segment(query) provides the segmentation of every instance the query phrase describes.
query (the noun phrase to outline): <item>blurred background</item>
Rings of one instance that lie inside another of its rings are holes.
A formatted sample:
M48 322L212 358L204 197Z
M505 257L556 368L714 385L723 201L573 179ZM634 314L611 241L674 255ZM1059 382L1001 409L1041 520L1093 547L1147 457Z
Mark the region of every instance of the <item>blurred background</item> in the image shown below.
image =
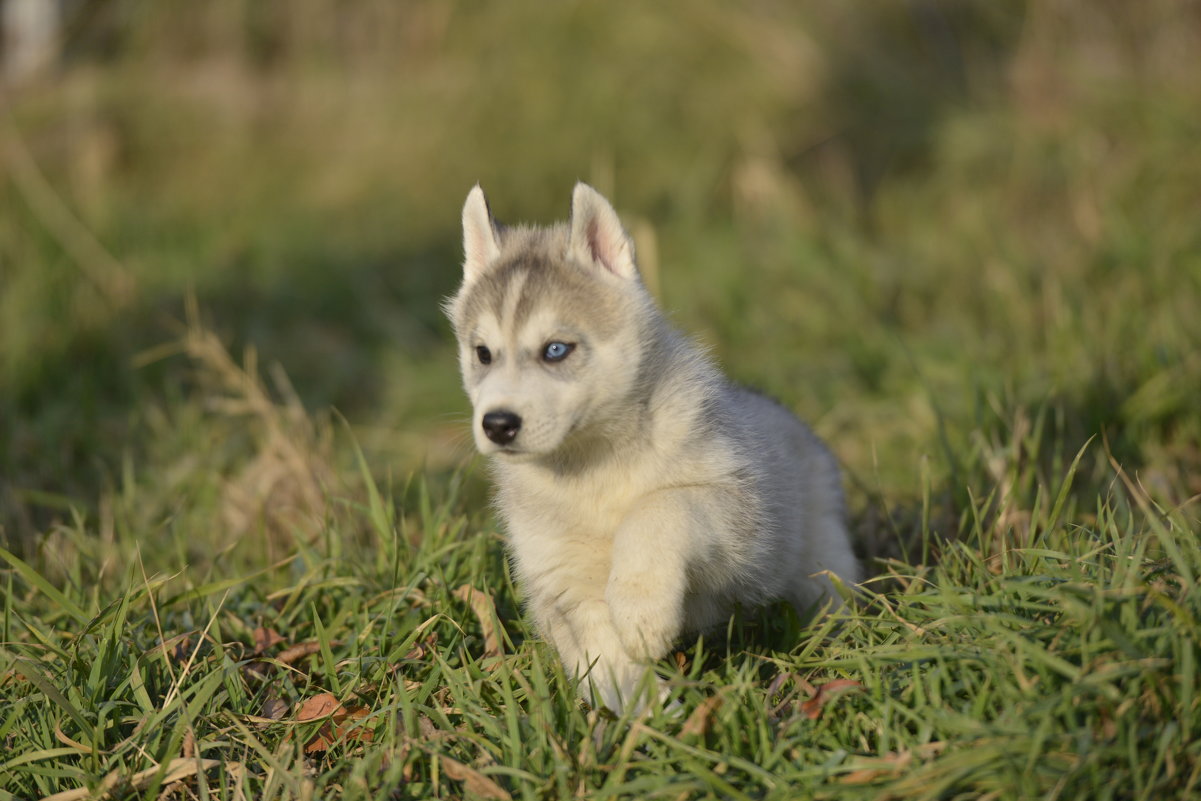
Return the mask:
M952 498L1003 478L1024 447L1047 461L1048 476L1094 434L1167 504L1201 493L1201 148L1201 3L1185 0L1130 2L952 0L685 2L513 2L345 0L2 0L4 80L0 137L0 540L7 549L52 549L68 523L108 537L182 531L200 551L234 540L285 506L320 513L330 483L355 472L355 443L376 476L450 475L472 460L451 336L438 305L459 281L459 210L467 190L479 180L502 222L564 219L574 181L588 180L611 198L636 238L649 281L680 326L706 343L734 377L773 394L813 423L844 462L859 527L932 493Z

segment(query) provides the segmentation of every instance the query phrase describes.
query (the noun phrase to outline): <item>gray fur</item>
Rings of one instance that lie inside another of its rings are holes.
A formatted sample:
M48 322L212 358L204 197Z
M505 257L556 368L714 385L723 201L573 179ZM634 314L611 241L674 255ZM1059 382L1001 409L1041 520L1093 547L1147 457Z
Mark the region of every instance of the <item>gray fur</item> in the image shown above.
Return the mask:
M664 655L678 635L722 624L736 603L755 605L785 598L803 612L824 600L840 605L830 573L852 586L861 576L845 530L839 474L834 459L814 434L781 405L729 382L703 352L668 324L638 278L632 244L606 199L582 183L573 191L572 222L544 228L496 226L477 186L464 206L465 282L446 306L458 339L464 384L474 406L473 433L480 450L492 457L498 503L530 614L570 671L588 675L593 701L619 707L636 696L647 663ZM481 422L487 413L503 411L520 417L520 429L510 442L494 441ZM574 347L562 362L543 358L551 341ZM479 347L486 347L491 362L480 362Z

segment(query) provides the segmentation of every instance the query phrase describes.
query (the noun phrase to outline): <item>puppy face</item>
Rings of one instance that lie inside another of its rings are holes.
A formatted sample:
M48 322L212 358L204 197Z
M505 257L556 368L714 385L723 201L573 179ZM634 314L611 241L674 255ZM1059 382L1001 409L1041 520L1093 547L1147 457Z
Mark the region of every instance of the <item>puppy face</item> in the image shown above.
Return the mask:
M638 328L634 313L645 298L633 259L633 247L611 206L594 190L581 184L574 190L571 224L539 228L501 229L492 218L479 186L469 194L463 213L464 245L464 283L446 307L460 345L460 364L465 388L473 405L473 437L480 452L518 459L550 455L564 446L576 432L601 428L611 400L626 397L637 378Z
M637 362L631 361L636 348L615 289L569 260L554 261L525 257L500 266L464 292L459 308L460 363L465 388L473 405L473 437L480 452L518 459L555 453L576 432L603 425L604 399L627 395L637 373Z

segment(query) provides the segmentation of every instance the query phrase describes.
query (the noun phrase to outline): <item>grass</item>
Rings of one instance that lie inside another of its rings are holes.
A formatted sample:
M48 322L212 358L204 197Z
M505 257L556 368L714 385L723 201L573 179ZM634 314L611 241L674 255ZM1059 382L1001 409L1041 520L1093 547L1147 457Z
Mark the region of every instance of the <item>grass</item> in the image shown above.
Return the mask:
M140 558L104 570L115 592L98 591L97 562L76 560L78 575L54 584L6 551L4 715L4 797L41 797L67 787L105 788L122 798L194 793L204 797L607 797L1068 798L1188 797L1201 779L1197 665L1201 547L1180 511L1161 512L1124 475L1090 508L1073 498L1080 466L1100 446L1090 445L1054 485L1011 493L990 523L998 498L980 499L967 510L959 542L921 539L928 563L890 562L855 616L803 626L778 609L741 619L735 631L683 644L678 656L658 666L682 701L682 711L618 718L582 707L545 644L532 638L518 612L495 528L466 497L473 478L459 473L435 491L421 483L387 494L363 477L365 491L358 500L336 499L316 539L252 573L149 574ZM321 736L322 720L304 722L301 702L329 693L351 717ZM464 586L481 590L496 606L480 614L455 591ZM59 532L83 551L94 536L82 523ZM857 685L814 704L816 689L842 679ZM499 624L499 649L488 648L490 630ZM280 633L283 642L268 645L264 629ZM175 783L167 773L187 768Z
M220 1L188 11L98 3L73 34L69 64L54 78L6 97L0 231L0 798L619 798L1186 798L1201 791L1199 532L1201 279L1198 31L1187 4L1159 0L1136 13L1067 2L1053 7L962 3L925 12L760 5L739 13L713 6L468 8L367 2L337 25L320 22L333 6L313 0L306 13ZM587 177L616 199L677 322L709 345L734 377L766 389L810 420L844 462L854 536L874 576L849 619L800 622L787 609L747 610L657 665L680 707L626 718L588 709L521 615L482 466L470 456L449 333L436 304L457 282L457 207L478 178L501 219L562 217L574 179Z

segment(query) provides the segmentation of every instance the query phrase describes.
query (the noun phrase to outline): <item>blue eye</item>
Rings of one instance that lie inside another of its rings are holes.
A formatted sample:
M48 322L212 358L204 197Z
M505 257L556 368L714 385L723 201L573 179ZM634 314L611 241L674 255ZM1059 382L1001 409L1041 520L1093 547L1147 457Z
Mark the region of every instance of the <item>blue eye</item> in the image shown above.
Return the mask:
M561 361L567 357L574 349L576 345L556 341L547 344L544 349L543 360L550 362L556 362Z

